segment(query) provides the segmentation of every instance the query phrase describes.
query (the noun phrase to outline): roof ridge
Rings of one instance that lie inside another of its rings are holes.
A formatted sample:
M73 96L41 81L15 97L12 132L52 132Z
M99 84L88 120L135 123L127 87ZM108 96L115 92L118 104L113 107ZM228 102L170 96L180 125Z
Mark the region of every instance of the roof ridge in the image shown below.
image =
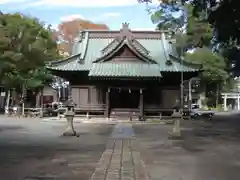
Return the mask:
M82 39L82 42L84 46L84 49L79 58L81 60L85 58L88 46L89 38L89 33L87 32L85 32L83 36L85 36L83 38L85 39Z
M132 44L137 50L137 47L136 47L137 46L147 54L149 54L149 52L139 41L134 38L131 43L132 43ZM136 44L136 46L134 45L134 41Z
M116 38L112 41L105 47L101 50L103 54L105 54L109 51L106 50L109 50L110 47L113 47L112 50L116 48L121 42L122 44L122 40L118 39L120 38ZM117 42L116 43L116 44L113 43Z
M122 31L120 29L118 30L104 29L84 29L79 32L118 32ZM172 32L169 30L146 30L142 29L144 30L138 30L129 28L131 29L128 29L132 31L130 32L146 32L159 33L163 33Z
M84 32L83 31L79 31L77 35L75 37L73 41L73 43L71 55L77 54L76 53L78 49L78 44L82 42L84 36Z
M165 48L166 43L165 45L166 38L165 40L165 35L163 32L161 35L161 40L163 48L165 58L167 59L165 60L169 60L170 59L168 53L167 51L166 53L166 46Z

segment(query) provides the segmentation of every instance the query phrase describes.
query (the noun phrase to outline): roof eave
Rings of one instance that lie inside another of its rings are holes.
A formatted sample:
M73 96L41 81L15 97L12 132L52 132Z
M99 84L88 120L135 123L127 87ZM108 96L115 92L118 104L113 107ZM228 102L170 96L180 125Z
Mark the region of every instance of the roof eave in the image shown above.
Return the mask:
M68 57L64 59L52 61L47 64L50 65L52 67L53 67L67 63L68 63L68 61L72 58L79 56L81 56L81 53L78 53L78 54L71 56Z
M168 55L172 58L174 58L171 60L177 61L179 63L183 63L184 66L189 66L196 69L198 71L200 71L202 69L202 65L194 64L190 62L188 62L183 59L177 57L171 54Z

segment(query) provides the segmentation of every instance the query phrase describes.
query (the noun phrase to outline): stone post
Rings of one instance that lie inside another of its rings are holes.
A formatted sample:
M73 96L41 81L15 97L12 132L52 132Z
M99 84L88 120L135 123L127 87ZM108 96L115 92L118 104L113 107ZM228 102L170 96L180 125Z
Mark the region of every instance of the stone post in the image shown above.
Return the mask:
M181 111L178 112L174 109L172 116L172 118L174 122L172 133L171 131L170 134L171 138L178 139L182 137L180 123L181 118L182 120L183 115Z
M76 132L73 125L73 120L75 115L74 108L74 104L72 102L68 102L67 107L66 114L65 112L65 117L67 121L67 128L63 134L65 136L76 136Z

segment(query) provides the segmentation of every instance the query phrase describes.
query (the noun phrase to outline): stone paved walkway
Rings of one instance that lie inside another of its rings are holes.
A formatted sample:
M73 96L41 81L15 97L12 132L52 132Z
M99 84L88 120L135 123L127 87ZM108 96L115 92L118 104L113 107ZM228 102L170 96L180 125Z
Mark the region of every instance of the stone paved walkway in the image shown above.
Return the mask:
M104 151L97 167L90 180L148 180L150 179L145 167L143 160L141 158L137 142L134 135L133 129L131 124L117 124L114 129L111 137L108 143L105 151Z

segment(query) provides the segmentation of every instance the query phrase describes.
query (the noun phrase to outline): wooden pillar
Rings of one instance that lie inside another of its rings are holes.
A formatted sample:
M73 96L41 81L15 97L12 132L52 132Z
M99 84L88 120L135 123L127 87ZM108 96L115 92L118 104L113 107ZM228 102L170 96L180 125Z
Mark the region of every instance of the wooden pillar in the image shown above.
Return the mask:
M110 88L108 88L106 92L106 102L105 113L105 117L108 118L109 118L110 102Z
M139 100L140 104L140 116L143 117L144 115L144 107L143 96L143 92L141 88L140 91L140 102Z
M68 89L68 100L72 100L72 91L71 84L69 82ZM64 92L65 94L65 91Z

